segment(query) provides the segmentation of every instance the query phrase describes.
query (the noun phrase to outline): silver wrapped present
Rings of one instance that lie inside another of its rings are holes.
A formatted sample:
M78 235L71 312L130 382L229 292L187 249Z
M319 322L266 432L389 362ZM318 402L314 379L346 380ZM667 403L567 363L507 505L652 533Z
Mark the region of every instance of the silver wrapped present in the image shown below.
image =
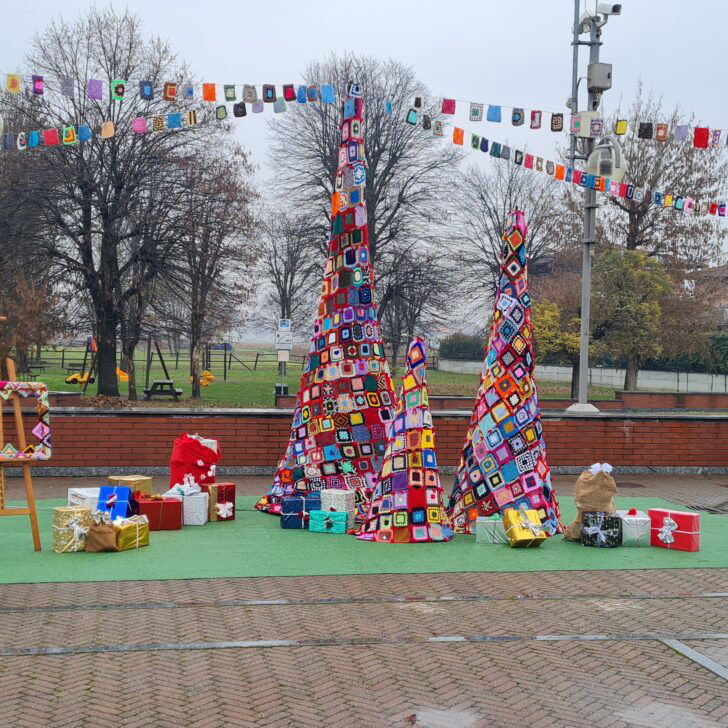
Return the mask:
M650 540L651 518L645 513L632 508L631 510L617 510L616 513L622 522L622 546L645 547L650 547Z
M475 532L477 544L485 544L489 545L496 544L508 544L509 542L505 530L503 520L500 516L489 516L487 517L479 517L476 519Z
M356 507L355 502L355 490L329 488L320 490L321 500L321 510L326 511L345 512L348 514L347 521L347 529L352 529L354 525L355 511Z

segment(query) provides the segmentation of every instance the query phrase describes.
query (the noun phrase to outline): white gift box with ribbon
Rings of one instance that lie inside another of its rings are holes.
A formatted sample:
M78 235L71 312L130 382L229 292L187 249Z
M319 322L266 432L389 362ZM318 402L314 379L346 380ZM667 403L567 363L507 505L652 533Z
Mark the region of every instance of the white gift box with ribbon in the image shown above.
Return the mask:
M629 510L617 510L616 512L622 522L622 546L645 547L650 547L650 540L651 518L645 513L635 509Z
M99 486L89 488L69 488L67 496L68 506L78 506L91 508L92 512L96 511L100 490Z
M205 525L209 519L209 492L201 492L201 487L197 484L189 481L182 484L176 485L162 495L166 497L180 498L183 502L183 526L198 526Z

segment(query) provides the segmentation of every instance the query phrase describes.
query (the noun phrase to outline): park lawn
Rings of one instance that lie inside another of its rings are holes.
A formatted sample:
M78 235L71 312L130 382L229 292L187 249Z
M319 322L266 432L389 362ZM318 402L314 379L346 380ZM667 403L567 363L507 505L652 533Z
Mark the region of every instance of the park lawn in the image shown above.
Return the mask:
M209 387L203 388L201 400L192 400L187 361L180 361L176 370L174 357L168 356L166 362L170 377L183 392L182 402L176 403L170 398L156 398L151 402L138 401L137 406L270 408L274 406L274 386L280 379L275 362L269 359L258 361L257 370L247 369L236 361L228 372L227 381L223 380L222 361L216 361L211 369L217 378ZM479 382L479 374L461 374L432 370L427 373L430 394L475 397ZM64 383L67 373L58 365L47 366L46 371L38 374L38 380L46 383L52 391L78 391L78 385ZM560 399L569 397L569 384L565 382L538 381L539 394L542 399ZM285 379L291 394L295 394L299 387L301 370L300 365L290 363ZM590 387L589 392L590 399L614 399L614 389L599 387ZM138 394L143 399L145 364L142 356L136 360L138 383ZM165 378L160 363L155 358L149 381ZM82 361L83 351L69 355L70 361ZM88 386L87 397L93 397L96 393L96 384ZM395 375L395 387L399 387L400 369ZM126 384L120 383L121 394L126 394ZM249 360L250 354L241 355L240 359Z

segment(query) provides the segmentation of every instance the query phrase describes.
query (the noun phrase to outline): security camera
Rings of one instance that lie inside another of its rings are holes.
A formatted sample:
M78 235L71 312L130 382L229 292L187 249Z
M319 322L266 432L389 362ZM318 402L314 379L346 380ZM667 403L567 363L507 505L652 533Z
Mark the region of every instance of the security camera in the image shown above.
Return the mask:
M616 139L609 135L598 141L594 150L590 155L587 161L587 173L609 178L619 183L624 178L625 172L625 163L621 148Z
M602 3L598 3L596 9L596 13L598 14L607 16L612 15L621 15L622 4Z
M607 22L610 15L621 15L622 4L602 3L597 3L593 15L587 12L582 14L579 21L579 33L584 34L589 32L591 23L594 22L597 28L602 28Z

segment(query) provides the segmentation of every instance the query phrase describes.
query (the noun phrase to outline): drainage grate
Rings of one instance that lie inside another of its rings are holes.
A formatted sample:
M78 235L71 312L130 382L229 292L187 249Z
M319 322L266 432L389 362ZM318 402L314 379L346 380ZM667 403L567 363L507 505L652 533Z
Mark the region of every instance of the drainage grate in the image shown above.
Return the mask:
M719 503L710 505L702 504L689 504L688 507L694 510L711 514L724 515L728 515L728 500Z
M642 488L646 487L643 484L635 482L621 482L621 481L617 483L618 490L620 488Z

